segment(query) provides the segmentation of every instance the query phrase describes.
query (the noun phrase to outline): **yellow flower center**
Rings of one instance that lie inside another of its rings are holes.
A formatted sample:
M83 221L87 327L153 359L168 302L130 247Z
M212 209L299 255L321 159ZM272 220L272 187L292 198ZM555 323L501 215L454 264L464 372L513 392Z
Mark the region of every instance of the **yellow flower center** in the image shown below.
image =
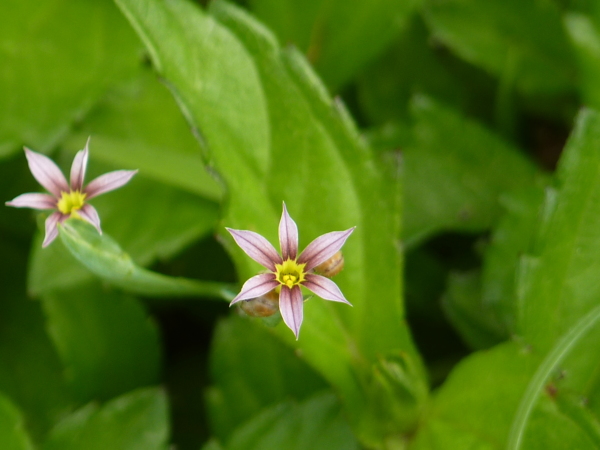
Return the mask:
M86 194L79 191L72 191L68 192L61 192L61 199L57 202L57 207L60 212L64 214L72 214L83 207L85 203Z
M291 289L293 286L301 284L305 279L305 274L304 270L305 264L299 264L294 260L289 259L280 264L276 264L276 271L275 273L277 281Z

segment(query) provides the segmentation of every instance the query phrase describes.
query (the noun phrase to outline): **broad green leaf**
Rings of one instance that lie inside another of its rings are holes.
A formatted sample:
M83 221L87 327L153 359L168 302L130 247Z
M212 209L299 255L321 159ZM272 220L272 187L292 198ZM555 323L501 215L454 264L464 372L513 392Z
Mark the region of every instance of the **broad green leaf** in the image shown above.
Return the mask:
M596 449L600 444L600 422L595 414L588 408L587 403L580 395L564 391L559 395L555 397L557 409L578 425L581 429L585 431L588 439L594 442ZM536 416L532 416L531 422L534 422ZM530 436L526 435L525 440Z
M183 249L211 232L217 221L218 208L215 204L191 194L159 183L153 182L138 174L128 185L117 192L95 198L93 204L98 210L102 220L102 228L105 233L115 238L139 265L147 266L157 261L171 258ZM28 281L28 290L35 295L57 288L67 288L93 278L88 270L78 262L60 245L52 245L43 249L41 245L41 235L33 242Z
M69 410L72 400L62 376L62 367L53 347L43 328L43 319L38 305L22 297L17 299L3 298L3 302L10 303L17 301L21 303L29 303L26 308L19 307L10 312L3 308L2 327L0 334L0 356L3 362L0 372L0 389L8 395L23 411L30 431L34 439L38 440L59 417Z
M164 450L168 449L169 423L166 396L162 390L155 388L149 388L135 391L114 399L104 405L90 404L76 411L65 418L55 426L44 445L42 450Z
M497 321L493 310L482 301L481 271L462 272L454 272L449 275L447 290L442 304L447 316L462 338L471 348L478 349L488 348L504 340L508 337L499 322Z
M559 337L574 325L576 321L598 304L600 296L600 285L597 281L600 270L599 252L600 246L600 115L592 110L584 110L580 114L559 165L557 189L548 191L537 233L529 270L520 275L522 290L519 300L520 311L518 329L528 343L541 352L548 351Z
M481 351L467 357L456 366L434 397L430 408L411 448L418 449L451 450L458 443L470 449L503 449L506 441L512 420L527 384L537 365L538 359L512 342L499 345L490 350Z
M33 446L26 430L22 415L18 408L7 398L0 393L0 448L8 450L33 450Z
M412 450L449 450L454 449L477 450L493 450L497 447L479 438L476 433L463 429L445 421L431 418L423 429L409 448Z
M131 74L139 63L140 44L111 2L67 2L60 0L33 1L5 0L0 5L0 119L0 158L18 150L23 143L45 153L64 138L73 122L89 110L110 84Z
M477 123L425 97L416 97L413 104L414 124L411 143L402 151L404 163L404 220L403 236L408 245L413 244L434 233L447 230L480 231L489 228L497 218L501 210L498 200L503 192L534 184L541 176L540 172L528 159L512 146Z
M390 46L388 50L369 66L357 79L358 96L362 112L375 124L386 123L390 121L409 121L411 99L415 94L431 96L459 110L489 118L497 84L486 74L452 54L437 47L421 17L415 16L408 26Z
M264 408L276 404L283 398L302 400L315 392L326 388L324 381L289 349L264 329L242 318L233 316L218 324L213 336L210 360L210 369L214 383L207 397L210 414L212 432L222 441L226 441L233 430Z
M4 238L0 240L0 253L3 257L0 263L0 284L2 291L0 302L0 375L0 391L8 397L21 411L32 438L37 442L59 417L65 414L71 408L72 400L63 377L63 368L54 348L44 328L45 320L39 303L31 301L24 293L26 262L26 253L16 245L15 241Z
M130 293L153 297L192 296L219 298L229 300L235 297L231 286L223 283L188 279L177 277L171 277L145 269L134 263L130 256L122 250L118 244L106 234L100 235L92 225L79 219L70 219L59 226L60 239L68 250L77 260L98 277Z
M526 434L523 440L522 449L541 450L561 450L565 448L587 450L597 450L597 441L583 429L570 417L561 413L556 404L550 397L544 396L540 402L540 404L533 414Z
M156 384L159 380L161 356L158 333L156 327L150 320L138 300L118 293L104 292L95 282L76 286L69 290L59 290L46 293L42 296L42 305L47 317L47 327L65 367L67 381L79 402L83 403L93 400L106 400L136 388Z
M507 342L489 350L477 352L459 363L436 394L424 420L409 448L413 450L451 450L464 448L482 450L507 450L509 431L521 400L540 362L540 356L515 342ZM572 419L560 411L549 390L544 390L539 403L534 410L526 438L527 445L522 447L533 450L573 448L592 449L589 434Z
M529 444L524 446L526 431L529 424L529 418L539 398L544 386L559 366L562 361L577 345L581 345L582 338L600 322L600 306L597 306L574 325L559 341L543 360L528 384L512 423L507 446L507 450L517 450L521 448L534 448ZM540 444L537 433L529 432L535 436L533 440L540 449L547 448ZM586 447L596 448L591 441ZM570 448L585 448L580 444ZM565 432L558 435L564 439ZM547 428L549 423L542 424Z
M580 90L581 95L586 105L595 108L600 108L600 87L597 82L600 75L600 31L597 25L592 19L585 15L576 13L570 13L565 16L564 20L566 29L573 44L578 61L579 66Z
M379 406L365 398L358 381L376 385L378 365L401 355L412 360L408 367L419 367L403 316L400 285L401 263L395 244L399 231L399 201L398 182L391 166L386 168L360 140L357 132L342 105L333 103L304 59L292 50L283 51L270 32L242 11L223 3L213 3L211 12L219 22L192 4L179 0L164 4L141 0L118 0L119 4L147 46L157 69L168 82L192 126L198 129L215 168L226 183L230 195L225 220L227 227L256 230L275 243L282 199L286 201L291 214L299 225L301 248L320 234L357 225L357 229L344 248L346 267L336 280L355 308L314 299L306 303L304 323L299 341L294 343L292 333L281 324L277 329L285 341L300 348L305 359L339 391L363 440L372 442L391 432L397 433L407 425L375 410ZM255 274L259 269L228 237L226 241L242 279ZM419 370L408 377L414 385L423 384ZM374 390L388 388L371 386Z
M527 188L505 193L500 199L504 212L492 232L490 244L486 248L483 256L482 281L482 301L484 306L495 311L495 315L505 332L514 333L517 313L516 301L517 291L516 276L522 255L530 252L532 247L544 194L542 187L534 186Z
M347 83L365 65L384 50L405 25L408 18L419 4L421 0L378 0L374 1L314 0L250 0L250 6L257 17L273 30L281 42L293 42L304 52L328 86L335 90Z
M230 439L222 444L222 448L234 450L267 450L272 449L313 450L342 449L347 450L360 449L359 445L344 417L338 401L335 396L329 393L322 393L314 396L300 403L285 402L264 410L254 418L239 426Z
M190 132L189 126L168 90L149 69L139 70L134 78L113 87L89 114L77 133L69 138L66 147L74 149L78 149L88 136L92 136L91 142L92 156L95 160L102 160L116 167L135 167L145 176L198 195L211 200L219 200L221 196L221 188L205 168L198 143Z
M575 74L574 63L566 34L563 29L559 10L552 2L543 2L532 0L490 0L483 2L476 0L430 0L425 10L425 17L435 36L466 60L488 71L501 79L512 78L517 89L525 94L560 94L573 90Z

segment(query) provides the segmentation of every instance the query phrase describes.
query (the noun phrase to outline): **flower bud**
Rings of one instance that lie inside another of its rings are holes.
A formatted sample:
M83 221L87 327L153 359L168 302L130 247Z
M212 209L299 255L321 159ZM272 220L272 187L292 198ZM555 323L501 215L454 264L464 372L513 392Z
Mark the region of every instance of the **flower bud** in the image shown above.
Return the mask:
M338 274L344 267L344 259L343 255L341 251L337 251L333 256L324 262L314 268L315 272L326 277L330 278Z
M275 289L262 296L252 299L239 302L241 308L248 316L255 317L268 317L273 315L279 311L279 295Z

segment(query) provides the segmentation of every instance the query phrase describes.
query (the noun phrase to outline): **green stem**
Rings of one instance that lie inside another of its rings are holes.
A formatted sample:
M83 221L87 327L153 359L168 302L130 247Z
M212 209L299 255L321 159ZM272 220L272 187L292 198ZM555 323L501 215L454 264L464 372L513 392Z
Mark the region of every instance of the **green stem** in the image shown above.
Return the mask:
M101 235L89 224L80 220L70 219L59 227L60 238L67 249L80 263L101 279L130 293L154 298L167 297L204 297L221 299L227 301L231 301L237 291L237 286L227 283L197 280L178 277L172 277L151 271L135 264L131 257L120 248L119 244L105 234Z

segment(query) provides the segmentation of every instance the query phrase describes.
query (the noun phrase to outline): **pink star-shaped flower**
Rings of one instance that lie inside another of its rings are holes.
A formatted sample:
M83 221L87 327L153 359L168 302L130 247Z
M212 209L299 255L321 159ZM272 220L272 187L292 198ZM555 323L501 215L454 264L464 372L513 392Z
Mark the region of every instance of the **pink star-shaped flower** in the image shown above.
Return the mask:
M303 297L300 286L304 286L322 299L350 304L335 283L326 277L312 273L313 269L327 260L340 250L355 228L327 233L313 240L298 257L298 227L288 213L284 202L279 229L281 256L264 237L254 232L227 228L238 245L253 259L270 271L256 275L245 282L240 293L232 300L231 305L243 300L247 300L259 297L275 289L279 289L279 306L282 317L287 326L292 330L297 339L303 318Z
M20 195L11 201L5 202L7 206L45 210L55 210L45 221L45 238L43 242L43 247L48 246L58 235L58 224L63 222L70 217L78 217L92 224L101 234L100 219L95 208L86 202L95 197L123 186L136 174L138 170L120 170L107 173L96 178L84 187L84 180L88 159L89 138L85 148L77 153L72 164L69 184L58 166L49 158L24 147L30 170L34 178L51 194L37 193L28 193Z

